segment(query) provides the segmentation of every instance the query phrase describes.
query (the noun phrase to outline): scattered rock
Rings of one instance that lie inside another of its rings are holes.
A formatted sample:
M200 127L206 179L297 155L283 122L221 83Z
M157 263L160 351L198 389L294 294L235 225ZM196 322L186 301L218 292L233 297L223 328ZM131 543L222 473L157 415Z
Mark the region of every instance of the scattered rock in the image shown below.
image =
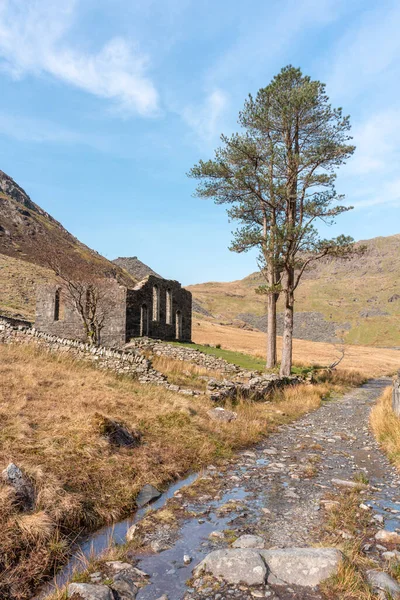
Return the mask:
M357 482L348 480L336 479L335 478L331 480L333 484L339 487L363 489L367 489L368 487L367 485L360 482Z
M376 514L371 518L375 521L382 524L384 521L384 520L383 516L379 514Z
M114 600L114 597L110 588L104 585L100 585L80 583L72 583L68 585L67 594L68 598L72 598L82 600Z
M224 539L224 533L221 531L214 531L210 533L209 536L210 539Z
M255 548L262 549L265 545L264 540L261 536L253 535L241 535L232 545L232 547L237 548Z
M280 585L296 585L310 587L314 587L332 575L337 572L339 566L342 559L342 555L340 551L334 548L284 548L286 549L262 550L259 552L266 562L270 572L268 576L268 583Z
M321 500L320 503L327 512L331 511L338 507L341 504L337 501L333 500Z
M118 600L135 600L136 596L138 592L138 588L135 584L133 578L133 574L128 571L124 571L119 573L114 577L112 585L112 589L118 593Z
M16 465L14 463L10 463L2 472L2 476L5 483L13 487L15 494L15 499L17 504L22 511L28 511L33 509L35 504L35 491L32 483L28 476Z
M168 543L163 540L153 540L150 544L150 546L153 552L158 553L162 552L168 549L169 547Z
M132 525L128 530L126 535L126 539L129 543L130 542L134 540L137 529L137 525Z
M118 573L123 571L132 570L133 572L133 567L130 563L119 561L110 561L105 563L107 567L109 567L114 573Z
M213 420L221 421L226 422L230 422L236 419L237 417L237 413L229 410L227 410L221 407L217 407L212 409L207 412L208 416Z
M100 414L96 413L95 418L101 435L105 437L109 442L111 444L118 447L135 447L141 444L142 434L138 431L129 429L124 423L113 420Z
M368 570L366 574L368 581L372 587L376 590L381 590L390 594L392 598L400 598L400 586L391 576L384 572L376 570Z
M155 487L150 484L146 484L140 491L136 499L136 505L140 508L159 498L161 494Z
M393 544L400 544L400 534L390 531L383 529L378 531L375 535L375 540L379 542Z
M232 584L260 585L265 583L267 575L267 568L263 559L257 551L248 549L227 549L223 550L216 550L207 555L205 559L198 565L194 571L196 577L205 572L210 573L217 578L221 578L226 582Z
M388 561L397 560L395 561L400 561L400 552L396 550L392 551L386 551L382 553L382 558L383 558Z

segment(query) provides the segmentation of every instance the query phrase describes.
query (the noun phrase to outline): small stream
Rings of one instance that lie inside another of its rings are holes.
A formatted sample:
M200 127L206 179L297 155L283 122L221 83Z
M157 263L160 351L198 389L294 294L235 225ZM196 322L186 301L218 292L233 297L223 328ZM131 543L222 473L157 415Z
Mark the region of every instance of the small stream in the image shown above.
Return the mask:
M126 540L126 534L129 528L144 518L150 507L154 510L162 508L171 497L182 488L191 484L200 476L196 472L173 484L155 501L145 506L138 510L131 516L115 524L105 526L94 533L86 536L76 543L72 556L64 567L48 585L36 596L34 600L40 600L45 598L54 591L54 588L64 586L71 578L74 573L84 570L83 559L99 555L103 552L112 544L123 544Z
M210 533L231 530L236 534L256 533L264 537L267 547L309 546L318 541L321 521L325 519L319 503L329 492L340 493L332 482L333 478L352 480L357 473L365 472L372 486L362 498L371 508L371 517L380 515L385 523L377 523L377 528L384 526L388 530L400 530L400 510L399 475L381 452L368 427L368 418L371 405L387 384L387 380L375 380L339 399L325 404L318 410L289 425L283 427L250 451L240 453L217 470L211 466L201 475L193 474L171 486L159 499L150 505L152 509L161 509L172 496L192 515L174 532L166 531L168 549L157 553L137 554L137 567L149 574L149 585L139 590L136 600L155 600L166 593L170 600L204 599L199 592L186 586L193 570L206 554L217 547L226 547L229 542L211 538ZM82 569L81 556L98 555L108 547L111 541L117 544L124 542L128 528L142 519L148 511L149 505L138 511L131 517L113 526L105 527L78 544L74 555L66 566L38 598L44 598L52 590L55 582L59 586L66 584L75 570ZM177 493L203 475L211 481L207 490L192 499ZM304 475L303 467L318 456L316 473L310 477ZM228 513L220 508L231 500L238 501ZM184 564L183 555L191 556L191 564ZM239 591L240 600L252 597Z

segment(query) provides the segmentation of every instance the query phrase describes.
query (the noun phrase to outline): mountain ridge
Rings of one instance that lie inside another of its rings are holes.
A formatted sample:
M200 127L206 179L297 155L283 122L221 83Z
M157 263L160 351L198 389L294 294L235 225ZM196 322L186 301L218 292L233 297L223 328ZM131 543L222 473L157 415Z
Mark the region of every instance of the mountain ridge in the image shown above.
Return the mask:
M295 336L305 339L334 342L344 340L348 343L396 347L400 346L400 233L386 237L382 236L357 242L357 246L366 245L365 254L346 260L330 258L316 262L305 274L297 291L295 321ZM197 301L220 321L241 321L258 329L266 330L266 306L265 297L255 294L255 290L263 281L260 273L255 272L242 279L230 282L209 282L187 286ZM282 297L278 304L278 314L283 310ZM278 326L281 319L278 315Z

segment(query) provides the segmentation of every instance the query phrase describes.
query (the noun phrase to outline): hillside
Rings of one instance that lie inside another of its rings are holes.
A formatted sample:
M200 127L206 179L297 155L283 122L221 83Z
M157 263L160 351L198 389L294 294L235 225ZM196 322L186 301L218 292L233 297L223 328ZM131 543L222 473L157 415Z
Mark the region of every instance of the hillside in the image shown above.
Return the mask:
M358 243L366 245L367 249L365 255L345 261L331 259L319 262L306 273L298 289L296 305L295 338L325 342L338 341L344 337L346 343L393 347L400 347L400 234L392 236L376 238ZM197 301L220 321L231 321L240 320L262 331L266 331L265 306L265 298L255 293L255 288L263 282L259 273L254 273L243 279L227 283L210 282L187 287ZM280 333L282 325L282 315L278 319ZM282 298L278 310L282 312Z
M126 271L89 248L72 235L56 220L32 201L28 194L10 177L0 170L0 274L1 278L0 313L32 319L34 314L35 284L51 280L55 277L49 268L49 255L56 251L58 260L68 266L72 264L77 271L95 273L99 276L115 277L119 282L128 285L133 285L137 280Z

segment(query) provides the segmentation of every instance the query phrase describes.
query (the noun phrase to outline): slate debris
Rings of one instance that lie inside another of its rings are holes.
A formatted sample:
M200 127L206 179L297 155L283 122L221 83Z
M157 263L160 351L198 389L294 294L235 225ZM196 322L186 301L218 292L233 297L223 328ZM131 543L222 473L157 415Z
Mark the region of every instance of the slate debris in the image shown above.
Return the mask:
M146 484L140 491L136 499L136 505L140 508L152 502L157 499L161 496L161 492L154 487L150 484Z

